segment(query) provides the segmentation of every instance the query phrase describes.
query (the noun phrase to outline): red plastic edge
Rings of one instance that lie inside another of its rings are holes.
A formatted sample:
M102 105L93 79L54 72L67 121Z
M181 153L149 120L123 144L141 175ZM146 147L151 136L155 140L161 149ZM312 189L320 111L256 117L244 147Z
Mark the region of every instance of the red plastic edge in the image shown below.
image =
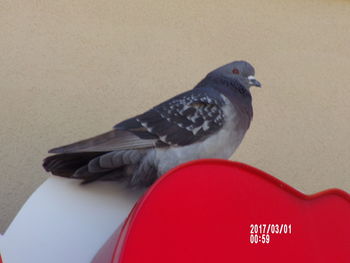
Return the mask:
M177 171L181 169L185 168L189 166L205 164L211 163L212 164L220 164L229 165L238 168L246 170L264 178L266 180L292 194L296 197L303 200L310 200L319 198L326 195L336 195L344 199L350 203L350 195L346 192L340 189L335 188L327 189L323 191L315 193L316 194L307 195L301 192L280 180L265 172L256 168L243 163L236 162L220 159L202 159L200 160L195 160L178 166L174 168L167 172L166 176L162 176L156 183L152 185L142 198L137 202L126 220L127 224L124 225L120 236L124 236L118 239L117 245L114 249L112 260L112 263L118 261L115 261L116 257L121 258L122 247L120 247L120 243L130 234L130 229L125 226L132 223L136 217L142 205L147 199L157 185L168 179L171 176ZM122 233L126 231L126 233Z
M134 209L135 210L137 206L135 203L135 205L131 211L130 212L128 216L125 220L124 222L114 249L110 263L116 262L115 261L115 259L120 258L122 249L122 246L119 244L122 244L126 236L127 232L125 231L130 223L131 221L131 217L134 213ZM2 263L1 261L0 263Z

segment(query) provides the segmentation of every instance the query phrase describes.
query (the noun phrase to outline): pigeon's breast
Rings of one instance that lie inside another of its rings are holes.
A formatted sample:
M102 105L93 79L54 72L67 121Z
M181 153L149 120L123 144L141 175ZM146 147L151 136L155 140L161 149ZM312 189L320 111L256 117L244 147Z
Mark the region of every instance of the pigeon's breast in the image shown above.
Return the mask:
M241 142L247 129L240 126L241 121L238 113L236 109L226 97L222 96L225 102L223 109L225 118L225 122L222 128L214 134L208 137L203 141L184 146L175 146L167 148L159 148L155 149L156 153L155 164L158 170L158 174L162 175L170 169L178 165L192 160L210 158L228 159L234 152Z

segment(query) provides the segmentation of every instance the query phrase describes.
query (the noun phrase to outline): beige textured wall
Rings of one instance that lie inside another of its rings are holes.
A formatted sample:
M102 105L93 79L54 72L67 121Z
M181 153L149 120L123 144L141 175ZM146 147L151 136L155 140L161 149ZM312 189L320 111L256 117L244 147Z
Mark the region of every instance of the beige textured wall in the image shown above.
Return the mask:
M25 200L48 176L41 167L41 162L49 148L85 138L107 130L120 120L143 111L169 97L191 88L211 69L235 59L246 59L255 65L258 79L263 83L264 89L253 89L255 115L250 131L233 159L250 164L266 171L308 194L334 186L350 191L350 125L349 121L350 111L350 1L298 0L291 1L269 0L226 1L109 1L45 1L2 1L0 3L0 169L0 231L3 232Z

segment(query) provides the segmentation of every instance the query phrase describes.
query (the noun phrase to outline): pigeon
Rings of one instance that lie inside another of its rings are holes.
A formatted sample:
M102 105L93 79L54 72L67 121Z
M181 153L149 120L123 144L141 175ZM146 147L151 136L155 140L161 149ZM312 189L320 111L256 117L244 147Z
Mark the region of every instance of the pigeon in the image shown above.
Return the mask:
M97 180L126 181L126 185L130 187L147 187L153 184L159 177L180 164L193 160L210 158L229 159L240 144L251 123L253 115L252 100L250 90L252 86L261 87L260 82L256 80L254 67L246 61L234 61L212 71L191 90L180 94L160 104L141 114L123 121L114 126L112 130L94 137L64 146L52 149L48 152L55 154L44 159L43 166L46 171L58 176L81 179L83 184L89 183Z

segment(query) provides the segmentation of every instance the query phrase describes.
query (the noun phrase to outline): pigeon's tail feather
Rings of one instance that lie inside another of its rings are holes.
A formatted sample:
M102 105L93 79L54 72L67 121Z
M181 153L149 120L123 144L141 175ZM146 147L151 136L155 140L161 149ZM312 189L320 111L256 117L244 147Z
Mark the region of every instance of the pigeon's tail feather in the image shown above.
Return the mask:
M87 184L98 180L107 181L116 181L125 178L125 166L120 167L111 171L102 172L96 173L90 172L87 165L85 165L77 170L73 175L72 178L79 179L83 179L82 184Z
M85 165L89 163L89 161L98 156L104 153L102 152L87 152L83 153L75 153L59 154L48 157L44 159L43 164L44 169L48 172L50 172L54 175L65 177L70 177L74 174L76 170Z
M47 172L50 172L54 175L71 178L82 179L84 184L99 180L119 180L124 178L130 181L134 172L138 167L147 152L144 150L121 150L123 151L105 152L89 152L67 153L53 155L44 159L43 166Z

